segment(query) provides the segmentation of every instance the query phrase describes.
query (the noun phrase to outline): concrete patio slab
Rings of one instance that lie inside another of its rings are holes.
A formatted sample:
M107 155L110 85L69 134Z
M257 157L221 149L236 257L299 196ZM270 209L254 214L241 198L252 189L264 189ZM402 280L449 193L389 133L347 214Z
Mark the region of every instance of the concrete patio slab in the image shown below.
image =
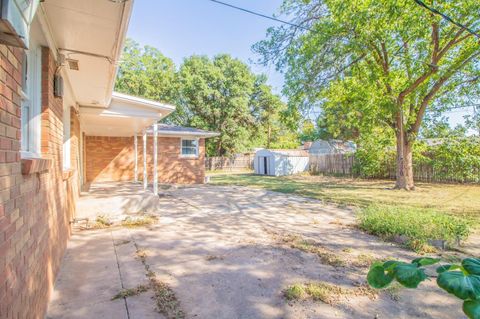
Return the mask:
M187 318L293 318L462 318L461 305L456 299L439 290L433 282L424 282L418 290L399 289L393 293L380 292L375 297L368 293L348 295L333 305L311 300L290 302L284 299L283 292L288 285L316 281L326 282L352 291L364 285L368 266L353 266L362 255L374 259L411 259L417 257L414 253L364 233L349 225L355 221L354 213L348 209L342 209L314 200L297 196L241 187L205 186L187 187L163 191L157 199L155 213L159 219L157 224L142 228L79 232L74 236L57 282L55 297L52 301L49 314L53 318L59 318L74 307L70 299L77 300L78 314L84 314L94 286L86 280L72 278L76 272L95 272L95 274L75 275L84 279L95 278L101 292L92 304L111 308L116 315L122 305L118 301L107 303L107 299L123 286L130 288L146 282L145 265L155 274L157 280L169 286L179 302L178 306ZM156 306L150 291L138 296L125 298L126 318L158 318L159 314L153 311ZM341 266L335 266L323 261L318 255L293 248L281 239L288 235L311 241L347 262ZM144 252L144 265L135 256L138 249ZM98 315L103 315L109 311L99 310ZM116 263L120 271L113 272ZM110 286L104 288L102 280ZM83 252L84 245L90 247Z

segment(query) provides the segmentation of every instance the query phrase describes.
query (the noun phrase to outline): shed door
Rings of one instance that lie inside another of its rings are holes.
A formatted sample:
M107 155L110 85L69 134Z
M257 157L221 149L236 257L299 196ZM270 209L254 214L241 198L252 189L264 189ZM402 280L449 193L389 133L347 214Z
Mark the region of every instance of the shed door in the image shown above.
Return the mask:
M263 157L264 169L264 175L268 175L268 159L265 155L265 157Z

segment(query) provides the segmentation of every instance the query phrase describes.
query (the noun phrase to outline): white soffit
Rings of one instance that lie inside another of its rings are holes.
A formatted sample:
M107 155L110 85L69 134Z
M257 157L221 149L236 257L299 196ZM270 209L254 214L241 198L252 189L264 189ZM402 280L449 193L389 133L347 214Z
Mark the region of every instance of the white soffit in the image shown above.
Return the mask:
M57 49L69 59L78 60L79 71L70 70L67 62L65 68L79 105L108 107L111 97L116 74L116 66L122 49L131 12L133 0L116 3L109 0L48 0L42 3L43 9ZM90 53L83 54L78 52Z
M89 136L132 136L155 123L169 114L176 108L170 105L116 93L114 92L110 106L107 108L84 106L80 107L80 117L83 131Z

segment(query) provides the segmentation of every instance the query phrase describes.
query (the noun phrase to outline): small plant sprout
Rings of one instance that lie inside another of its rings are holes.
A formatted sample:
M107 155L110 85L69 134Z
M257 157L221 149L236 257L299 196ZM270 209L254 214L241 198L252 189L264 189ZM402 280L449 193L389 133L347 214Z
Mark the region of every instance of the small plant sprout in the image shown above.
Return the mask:
M462 260L460 264L447 264L439 266L436 270L438 276L436 282L439 287L463 301L463 312L471 319L480 319L480 259L474 258L467 258ZM406 288L417 288L420 283L429 278L424 267L436 264L441 260L434 258L425 257L415 259L410 263L395 261L377 262L372 265L367 276L367 280L370 286L377 289L387 288L394 281L396 281Z

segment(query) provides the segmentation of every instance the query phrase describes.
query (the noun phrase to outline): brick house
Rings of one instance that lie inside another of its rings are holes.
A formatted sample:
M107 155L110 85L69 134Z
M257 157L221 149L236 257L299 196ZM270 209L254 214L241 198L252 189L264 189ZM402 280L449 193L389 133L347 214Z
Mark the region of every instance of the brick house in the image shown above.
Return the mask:
M131 180L158 183L203 183L204 177L205 138L217 135L211 132L153 124L175 110L173 106L113 92L116 70L132 8L132 0L8 0L0 0L0 318L43 318L56 275L62 259L71 230L70 225L75 216L75 204L82 187L96 181L122 181Z

